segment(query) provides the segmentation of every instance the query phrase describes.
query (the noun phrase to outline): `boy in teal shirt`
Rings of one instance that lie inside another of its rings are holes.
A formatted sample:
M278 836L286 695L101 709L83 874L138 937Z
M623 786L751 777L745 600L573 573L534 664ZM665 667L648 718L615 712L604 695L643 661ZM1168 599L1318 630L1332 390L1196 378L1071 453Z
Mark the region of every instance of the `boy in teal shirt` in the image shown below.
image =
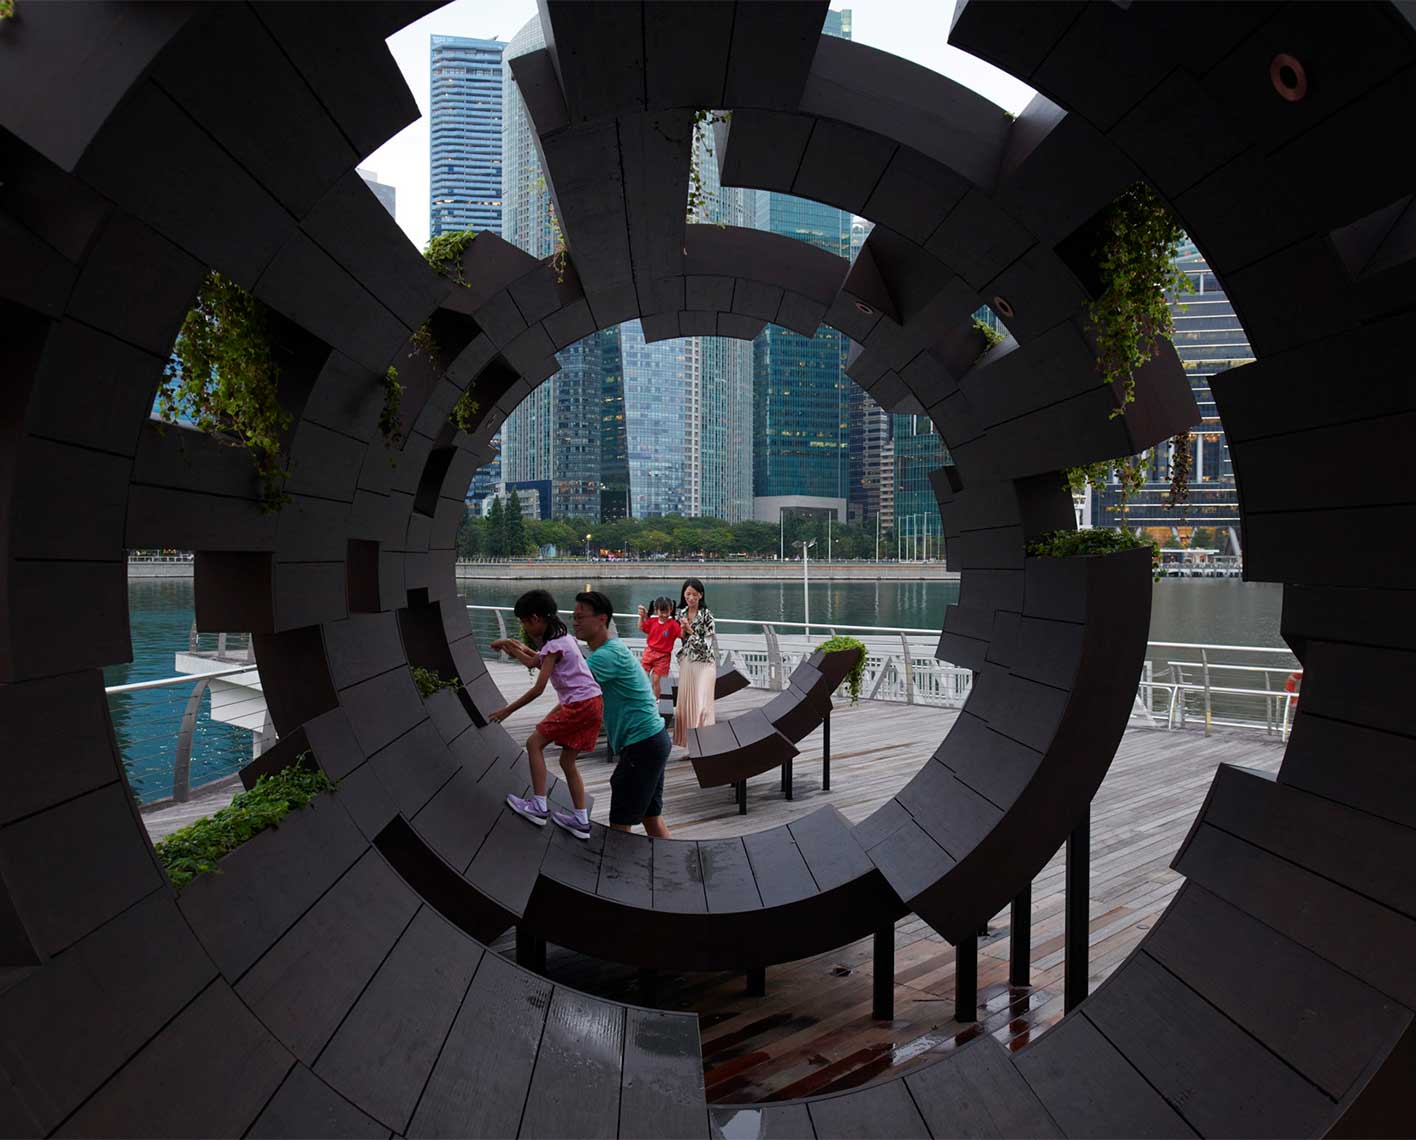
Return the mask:
M574 634L591 650L585 661L602 691L605 730L610 751L620 758L611 779L610 823L613 828L625 831L642 822L648 835L663 839L671 836L662 819L663 776L672 743L643 669L622 641L608 637L608 628L614 609L606 595L596 591L577 594L572 618Z

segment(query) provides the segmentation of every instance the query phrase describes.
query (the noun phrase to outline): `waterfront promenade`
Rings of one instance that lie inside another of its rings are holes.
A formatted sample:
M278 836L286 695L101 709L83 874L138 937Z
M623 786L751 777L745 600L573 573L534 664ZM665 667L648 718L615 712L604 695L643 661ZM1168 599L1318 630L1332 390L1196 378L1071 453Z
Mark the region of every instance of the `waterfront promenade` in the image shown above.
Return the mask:
M979 1022L969 1026L953 1021L954 950L920 920L909 917L897 926L895 1017L890 1023L872 1020L872 947L869 939L822 955L769 969L766 997L747 997L741 975L685 974L660 977L655 1001L663 1008L694 1010L700 1017L708 1096L715 1103L745 1103L841 1089L924 1064L981 1032L1022 1046L1062 1017L1062 859L1060 851L1034 880L1032 921L1033 987L1021 991L1008 988L1008 913L996 916L979 948ZM1120 963L1160 915L1183 880L1168 868L1222 761L1271 772L1280 764L1281 745L1261 732L1165 732L1133 723L1093 804L1090 892L1090 976L1094 987ZM666 780L664 816L677 837L712 838L761 831L832 804L854 823L865 818L904 785L928 759L957 714L956 710L865 700L855 707L839 700L832 717L832 790L820 791L821 731L806 737L794 765L794 801L783 800L775 772L752 781L748 816L739 816L729 789L700 790L681 749L675 749ZM637 971L550 947L549 976L578 988L638 1004L647 1001ZM234 778L196 794L191 802L143 815L154 838L221 806L240 788ZM607 822L611 766L601 750L580 760L596 821ZM510 718L506 727L521 740L553 703L549 692ZM508 699L523 690L529 674L519 666L493 662L488 667ZM749 688L718 703L725 718L768 701L773 693ZM495 947L511 957L514 943L508 935Z

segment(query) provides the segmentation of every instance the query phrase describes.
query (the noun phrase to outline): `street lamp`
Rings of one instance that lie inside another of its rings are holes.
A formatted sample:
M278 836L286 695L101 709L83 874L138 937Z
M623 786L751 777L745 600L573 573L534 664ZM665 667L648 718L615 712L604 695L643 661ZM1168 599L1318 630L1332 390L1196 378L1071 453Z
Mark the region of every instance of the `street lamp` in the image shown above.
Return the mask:
M587 562L590 560L590 543L592 536L590 532L585 535L586 545L586 551L585 555Z
M810 639L809 594L809 549L817 544L815 539L807 541L798 541L793 544L802 550L803 580L804 623L807 638Z

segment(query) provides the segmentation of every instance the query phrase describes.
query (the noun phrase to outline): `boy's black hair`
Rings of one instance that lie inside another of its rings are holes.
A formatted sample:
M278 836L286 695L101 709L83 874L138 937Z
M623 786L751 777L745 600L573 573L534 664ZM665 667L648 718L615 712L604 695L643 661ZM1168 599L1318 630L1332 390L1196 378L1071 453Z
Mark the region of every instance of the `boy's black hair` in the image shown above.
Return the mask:
M662 595L655 598L650 608L650 612L657 615L661 609L668 609L672 615L675 607L672 599Z
M536 616L544 618L546 622L543 644L567 634L568 630L558 611L557 604L553 596L545 589L535 589L522 594L514 603L514 615L520 619Z
M609 619L613 619L613 605L610 599L604 594L598 591L579 592L575 597L575 601L589 607L594 614L603 616Z
M686 608L687 603L684 591L691 586L700 593L699 605L701 609L707 608L706 597L706 590L701 580L691 577L685 580L681 589L679 608Z

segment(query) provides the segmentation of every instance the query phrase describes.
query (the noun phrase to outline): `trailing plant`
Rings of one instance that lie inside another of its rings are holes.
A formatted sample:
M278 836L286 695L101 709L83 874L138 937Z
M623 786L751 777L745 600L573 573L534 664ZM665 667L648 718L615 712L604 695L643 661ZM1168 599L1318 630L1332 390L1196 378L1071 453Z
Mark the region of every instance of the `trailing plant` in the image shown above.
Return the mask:
M283 488L288 475L281 461L282 435L293 419L277 400L278 370L273 358L269 309L234 282L213 270L205 277L197 293L196 304L185 317L164 372L167 380L158 393L158 415L171 424L185 418L221 443L246 449L251 455L261 484L261 509L269 514L290 501Z
M1170 299L1194 292L1194 281L1177 267L1174 260L1185 231L1166 205L1145 182L1137 182L1115 200L1102 217L1100 245L1093 251L1100 276L1100 292L1088 310L1098 346L1097 367L1105 382L1117 387L1121 398L1111 417L1121 416L1135 399L1136 371L1159 352L1162 341L1173 344L1174 328ZM1090 485L1100 489L1114 469L1121 483L1123 515L1130 496L1144 483L1144 474L1155 454L1153 449L1140 456L1111 460L1067 470L1068 483L1076 491ZM1188 495L1189 461L1189 432L1174 437L1176 447L1167 506L1183 502Z
M384 401L379 420L379 427L385 439L386 446L390 448L399 446L403 439L400 429L400 409L404 388L398 379L397 367L389 366L383 378Z
M16 11L15 0L0 0L0 20L9 20L15 18Z
M858 704L863 682L866 657L866 648L863 642L853 637L837 635L822 643L817 649L827 653L846 650L859 650L859 656L845 680L851 695L851 704Z
M477 425L477 414L480 409L480 404L473 396L472 388L465 389L451 410L450 417L453 424L462 431L470 433L474 431Z
M984 353L1006 340L1006 335L993 326L979 318L975 317L972 322L973 328L982 334L986 343Z
M470 229L440 234L429 239L423 251L425 259L433 270L454 283L469 289L470 285L463 275L462 259L467 248L477 235L476 231Z
M1065 558L1104 555L1135 549L1146 549L1150 551L1153 570L1159 564L1160 547L1150 535L1138 536L1124 529L1090 528L1078 530L1056 530L1043 534L1026 545L1026 554L1031 557Z
M1174 436L1171 441L1171 486L1163 502L1168 508L1187 502L1192 464L1192 453L1191 448L1193 433L1188 429Z
M417 666L409 666L412 677L421 697L426 700L430 696L443 689L456 689L462 684L456 675L449 680L444 678L435 670Z
M549 263L556 275L556 284L564 284L569 260L568 244L553 202L551 201L544 173L536 173L529 181L528 188L531 193L546 193L547 220L550 230L552 248Z
M260 832L277 825L292 809L305 807L319 795L335 787L324 773L315 768L308 752L301 755L293 765L276 773L261 776L254 787L236 796L229 805L209 817L199 819L155 843L155 851L174 886L181 887L199 875L217 871L218 861Z
M685 220L691 223L707 216L714 198L705 185L701 164L703 148L700 143L715 124L730 122L732 112L703 109L694 111L690 150L689 187L685 210Z

